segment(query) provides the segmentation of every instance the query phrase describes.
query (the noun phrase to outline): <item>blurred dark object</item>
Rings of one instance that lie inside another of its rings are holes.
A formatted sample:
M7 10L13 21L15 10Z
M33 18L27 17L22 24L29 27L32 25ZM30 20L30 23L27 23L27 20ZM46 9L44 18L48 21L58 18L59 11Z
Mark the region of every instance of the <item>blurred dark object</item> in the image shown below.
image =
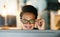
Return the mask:
M60 2L59 4L58 0L47 0L47 10L51 10L58 11L56 10L60 9Z
M47 10L51 10L58 11L56 10L60 9L60 3L48 3L47 6Z
M52 3L58 3L58 0L47 0L47 2Z
M16 16L11 15L7 15L7 21L8 27L16 27Z
M5 22L5 21L4 17L0 15L0 27L4 26Z

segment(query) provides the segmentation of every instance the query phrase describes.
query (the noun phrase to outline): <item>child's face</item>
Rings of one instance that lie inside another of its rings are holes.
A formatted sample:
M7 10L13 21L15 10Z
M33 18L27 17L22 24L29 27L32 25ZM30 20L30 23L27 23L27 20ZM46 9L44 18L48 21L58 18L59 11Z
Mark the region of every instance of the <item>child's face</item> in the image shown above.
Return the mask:
M24 13L21 20L22 20L23 25L23 29L28 30L32 30L34 28L35 22L35 15L31 13Z

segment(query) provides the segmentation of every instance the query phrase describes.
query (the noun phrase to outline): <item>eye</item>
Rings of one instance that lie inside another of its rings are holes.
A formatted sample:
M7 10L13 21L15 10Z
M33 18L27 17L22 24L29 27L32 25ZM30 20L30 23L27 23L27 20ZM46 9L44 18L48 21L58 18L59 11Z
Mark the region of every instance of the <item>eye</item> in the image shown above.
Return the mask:
M28 21L24 19L22 20L23 24L26 24Z
M35 22L35 20L30 20L30 23L34 24Z

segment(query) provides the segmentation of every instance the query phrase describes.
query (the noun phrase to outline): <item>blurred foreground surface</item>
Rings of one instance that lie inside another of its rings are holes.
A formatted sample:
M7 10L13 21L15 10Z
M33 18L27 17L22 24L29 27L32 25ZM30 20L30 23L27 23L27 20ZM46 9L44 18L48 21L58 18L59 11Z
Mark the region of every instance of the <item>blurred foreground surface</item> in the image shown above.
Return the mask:
M56 31L52 30L0 30L0 37L60 37L60 30Z

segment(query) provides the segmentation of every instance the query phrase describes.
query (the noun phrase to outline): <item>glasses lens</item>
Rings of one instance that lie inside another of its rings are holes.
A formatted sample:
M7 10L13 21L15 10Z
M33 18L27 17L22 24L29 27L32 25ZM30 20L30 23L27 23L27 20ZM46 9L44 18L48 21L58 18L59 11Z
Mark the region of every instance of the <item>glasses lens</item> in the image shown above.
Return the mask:
M35 20L29 20L30 23L33 24L35 23Z
M28 22L28 21L24 19L22 20L23 24L29 23Z
M23 24L27 24L28 22L32 24L36 23L35 22L35 20L28 20L24 19L22 20Z

